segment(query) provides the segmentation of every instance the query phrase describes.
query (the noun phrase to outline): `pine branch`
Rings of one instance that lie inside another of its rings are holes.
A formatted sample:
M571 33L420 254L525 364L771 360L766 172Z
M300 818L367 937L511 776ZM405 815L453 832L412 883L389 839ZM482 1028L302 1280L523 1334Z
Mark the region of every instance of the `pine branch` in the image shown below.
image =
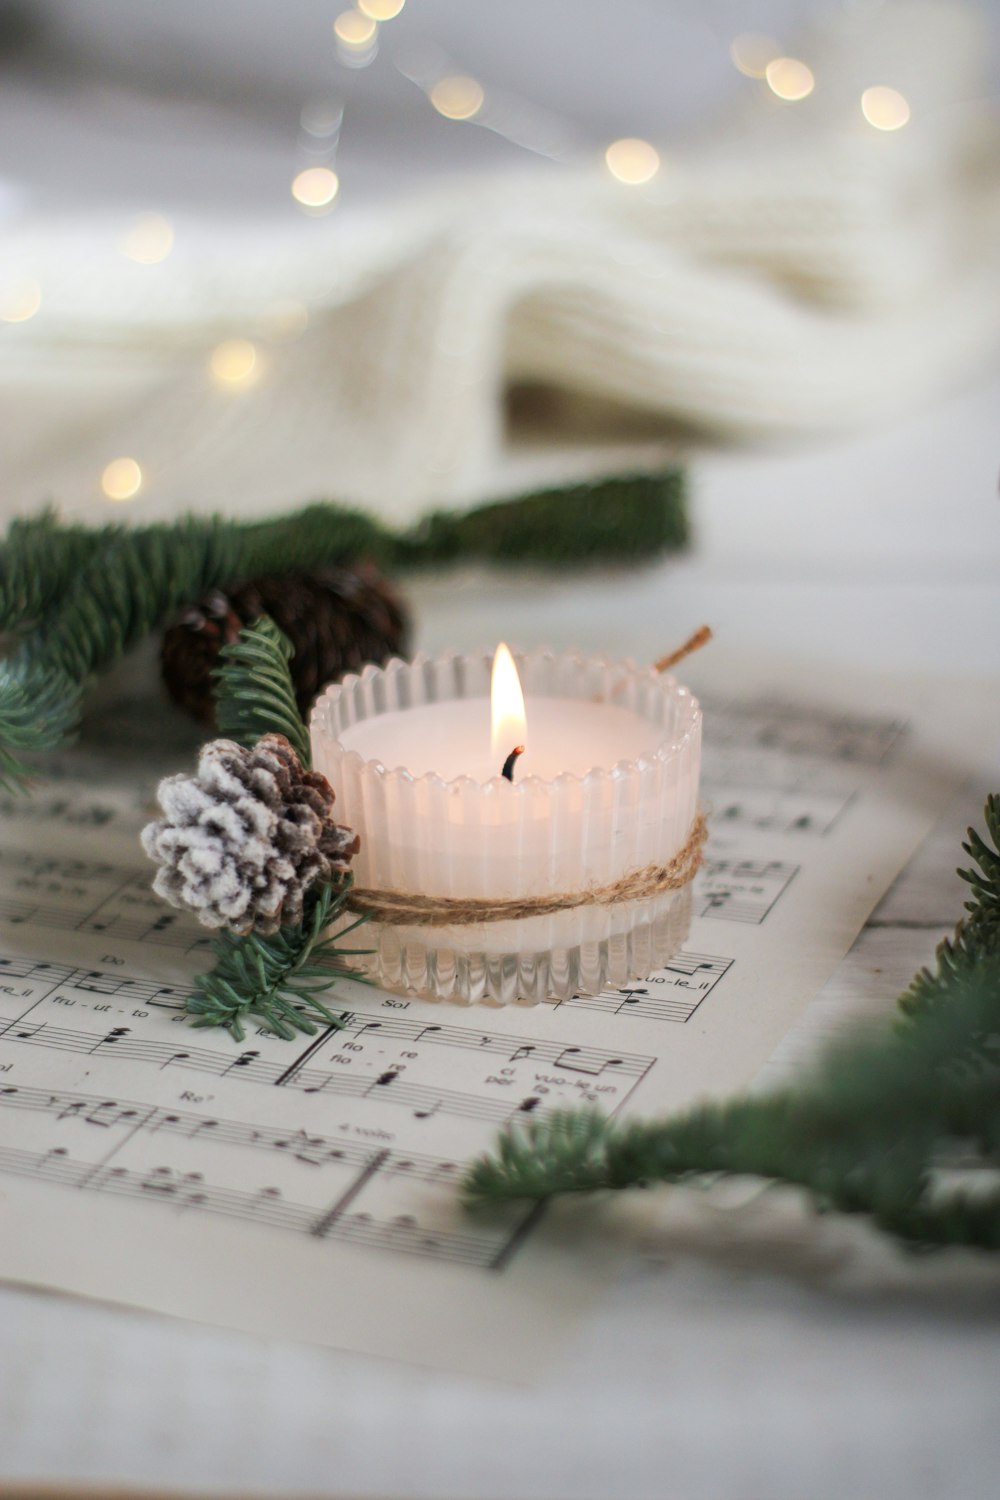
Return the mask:
M119 528L111 527L94 530L83 527L61 525L53 511L47 510L36 517L15 519L9 527L4 547L0 554L0 631L24 630L38 622L49 605L63 594L83 565L113 537L119 534Z
M674 468L660 475L628 476L529 495L452 518L439 517L401 534L356 511L325 503L261 524L189 516L174 523L134 529L62 527L51 514L12 524L0 555L0 629L21 635L21 645L0 666L0 784L8 785L28 775L22 755L70 741L77 727L83 690L90 676L105 670L143 638L212 589L234 587L259 573L290 573L363 558L396 566L449 563L461 557L576 564L643 559L686 540L682 475ZM35 696L41 709L32 719L30 704Z
M26 669L20 672L11 669L8 663L0 662L0 787L8 791L23 791L32 769L22 756L56 748L72 740L78 723L82 688L58 672L41 673Z
M344 950L340 940L361 923L356 920L330 937L322 938L323 931L342 913L351 882L349 876L337 890L326 884L307 903L307 913L301 927L280 929L274 936L220 934L210 944L217 961L214 970L197 978L195 991L187 998L185 1009L196 1027L225 1026L239 1043L245 1039L245 1024L251 1017L279 1037L290 1040L297 1032L314 1034L319 1026L343 1027L344 1021L318 998L319 993L330 988L338 974L356 978L342 960L364 950Z
M665 551L683 547L689 539L684 498L684 472L673 469L653 474L636 473L545 490L535 495L485 504L464 513L434 513L398 541L395 559L400 566L442 565L468 558L509 565L536 565L560 568L602 567L649 561Z
M241 539L239 526L214 518L204 520L188 516L173 525L116 532L93 555L36 631L26 640L19 658L39 670L58 670L77 683L105 669L181 607L240 571Z
M970 884L973 899L965 905L970 916L967 926L974 925L977 936L1000 947L1000 795L991 795L987 800L985 815L988 832L993 842L992 849L975 829L970 828L963 849L978 864L978 869L958 871L959 875Z
M629 1187L657 1181L676 1182L716 1173L750 1174L803 1185L820 1206L869 1214L881 1227L904 1239L928 1243L960 1243L1000 1249L1000 1189L966 1197L935 1188L944 1151L957 1139L976 1151L981 1166L1000 1170L1000 943L991 913L1000 897L1000 862L980 837L970 832L968 848L979 868L967 877L976 895L969 920L939 950L936 969L923 971L900 1001L905 1016L887 1036L863 1035L831 1047L813 1078L798 1089L696 1109L665 1121L616 1123L592 1112L561 1112L502 1135L495 1154L475 1162L464 1183L470 1203ZM990 798L986 821L995 842L1000 820L1000 799Z
M958 924L953 938L945 939L937 949L935 970L921 969L899 1001L905 1017L912 1018L950 1004L960 995L969 975L980 965L1000 961L1000 836L1000 796L990 795L985 806L985 821L994 845L992 849L977 831L970 827L963 848L978 867L968 870L959 869L958 873L971 887L973 899L964 905L969 917Z
M309 734L297 707L295 691L288 664L293 654L291 643L268 616L263 617L242 629L236 641L223 647L220 654L224 664L213 673L218 682L217 723L221 735L249 747L264 733L275 732L285 735L295 750L303 766L309 767L311 750Z

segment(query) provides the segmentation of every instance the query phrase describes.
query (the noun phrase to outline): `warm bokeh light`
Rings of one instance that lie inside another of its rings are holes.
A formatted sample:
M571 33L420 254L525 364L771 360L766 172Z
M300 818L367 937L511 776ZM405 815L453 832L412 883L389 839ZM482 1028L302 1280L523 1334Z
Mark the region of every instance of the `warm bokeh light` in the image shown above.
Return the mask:
M781 54L781 46L775 39L760 33L744 33L733 39L729 50L731 60L738 70L746 76L757 79L765 78L767 65Z
M276 302L262 312L257 322L257 329L264 338L280 342L289 341L301 336L309 324L309 310L305 303L295 299L288 299Z
M631 185L641 185L651 180L660 169L660 157L655 148L647 141L637 138L623 138L612 143L605 152L605 160L609 171L618 181Z
M362 49L369 47L375 39L378 29L377 21L367 14L362 14L360 10L350 9L339 14L333 24L334 31L339 42L348 47Z
M299 172L292 182L291 191L296 201L304 207L314 209L327 207L334 201L339 189L339 180L335 172L325 167L312 167Z
M493 758L497 761L498 770L513 749L526 743L526 720L523 694L516 666L508 647L502 641L495 652L491 680L491 746Z
M357 0L357 9L365 16L377 22L383 22L393 19L398 16L404 7L405 0Z
M120 457L109 463L103 471L101 478L101 488L105 496L110 500L118 502L127 501L135 497L141 487L143 478L139 464L132 457Z
M31 278L22 278L0 286L0 320L10 323L26 322L39 311L42 300L41 288L38 282Z
M211 354L209 364L212 375L220 384L236 386L250 384L258 371L258 357L255 345L248 340L236 338L224 341L215 347Z
M780 99L790 102L797 102L809 96L814 90L815 80L812 70L801 60L789 57L777 57L767 64L765 71L766 82L773 93Z
M137 219L128 232L122 244L122 251L130 259L139 264L155 264L167 258L174 246L174 230L169 220L160 214L146 214Z
M865 88L861 98L861 107L864 117L874 128L884 131L894 131L906 125L911 117L910 106L904 95L892 87L881 85Z
M454 120L466 120L474 118L479 112L484 102L484 92L480 84L473 78L462 75L449 75L435 82L430 92L430 100L436 110L446 118Z

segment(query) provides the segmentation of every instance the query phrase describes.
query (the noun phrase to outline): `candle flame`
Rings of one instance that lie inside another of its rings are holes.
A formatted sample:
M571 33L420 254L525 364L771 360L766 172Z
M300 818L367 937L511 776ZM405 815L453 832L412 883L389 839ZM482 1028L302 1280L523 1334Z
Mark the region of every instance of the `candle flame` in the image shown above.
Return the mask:
M494 657L491 684L491 743L493 758L500 766L514 747L523 745L526 739L526 720L523 694L517 670L511 654L505 643L500 643Z

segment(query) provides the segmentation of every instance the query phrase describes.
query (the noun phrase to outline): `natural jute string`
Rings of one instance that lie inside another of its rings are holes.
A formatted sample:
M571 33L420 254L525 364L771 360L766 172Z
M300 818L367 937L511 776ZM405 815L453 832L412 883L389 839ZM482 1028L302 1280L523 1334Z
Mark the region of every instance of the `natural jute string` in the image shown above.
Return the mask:
M709 626L703 625L678 649L659 659L654 665L655 670L661 673L667 671L687 656L700 649L712 640L713 634Z
M466 925L541 916L590 905L606 906L650 897L665 891L679 889L690 882L700 865L707 828L705 817L699 813L682 848L665 864L651 864L603 886L592 886L579 891L541 896L492 899L448 898L388 890L352 888L346 903L356 913L369 915L375 921L397 925L429 926Z

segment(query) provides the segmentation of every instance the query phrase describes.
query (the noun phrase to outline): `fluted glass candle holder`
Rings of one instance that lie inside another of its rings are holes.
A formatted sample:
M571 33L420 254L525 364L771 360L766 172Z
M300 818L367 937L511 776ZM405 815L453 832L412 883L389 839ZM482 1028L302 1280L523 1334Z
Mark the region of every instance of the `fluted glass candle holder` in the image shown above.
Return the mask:
M533 720L567 725L566 763L587 767L588 723L602 752L620 740L627 755L579 772L480 780L468 775L443 775L425 765L456 714L481 716L488 744L491 653L449 654L367 668L324 691L312 713L311 734L314 767L327 776L338 796L337 817L361 835L354 882L369 891L405 892L456 900L548 897L607 886L653 864L664 864L685 847L697 816L701 715L696 699L672 678L625 661L540 650L515 657L525 693L529 754ZM361 961L372 980L391 992L464 1002L529 1003L600 991L644 976L674 955L688 935L692 892L689 884L643 897L500 920L430 926L373 920L362 931L371 955ZM366 753L381 735L390 752ZM446 707L475 699L468 709Z

